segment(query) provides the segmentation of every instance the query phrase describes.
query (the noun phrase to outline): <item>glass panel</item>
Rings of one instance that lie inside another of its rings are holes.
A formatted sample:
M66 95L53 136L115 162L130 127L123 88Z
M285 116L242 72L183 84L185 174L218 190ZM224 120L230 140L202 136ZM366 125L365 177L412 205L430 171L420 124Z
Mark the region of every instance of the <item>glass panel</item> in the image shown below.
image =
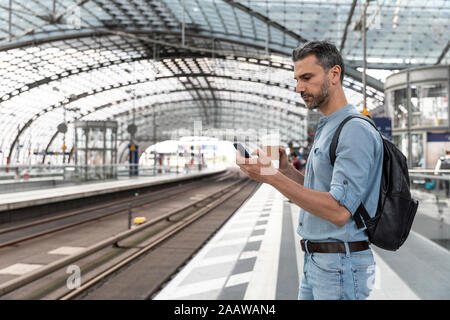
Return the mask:
M437 83L435 84L429 84L411 85L411 92L412 114L412 126L448 126L448 104L447 87L445 83Z
M422 133L418 133L416 134L412 134L412 167L416 167L425 168L424 154L423 145L423 138L424 134Z
M407 128L408 117L407 104L407 91L406 87L401 89L397 89L389 94L389 102L390 108L393 108L393 128Z
M411 135L412 145L412 167L416 167L425 168L425 156L423 147L424 145L424 133L414 133ZM404 134L398 135L393 136L393 142L404 155L408 159L408 134Z
M106 142L105 148L108 149L109 149L113 148L114 144L113 143L113 135L111 127L106 129L105 144Z
M91 128L89 133L88 148L91 149L97 148L102 149L104 146L104 136L103 129L101 128Z
M80 165L85 165L85 151L78 150L77 155L77 164Z
M103 165L103 152L101 151L88 151L88 164L90 165L99 166Z
M76 129L77 139L77 148L81 149L85 149L86 147L86 136L87 130L82 128L78 128Z
M115 129L112 134L112 147L115 151L116 150L117 138L117 132L116 130L118 129Z
M400 134L402 135L397 135L393 136L393 142L403 154L406 157L408 157L408 135L406 134Z
M106 150L105 153L105 165L107 165L111 164L112 158L112 151L110 150Z
M106 150L105 153L105 161L103 170L105 175L105 178L110 178L114 176L113 166L109 166L112 164L112 155L113 151L111 150Z

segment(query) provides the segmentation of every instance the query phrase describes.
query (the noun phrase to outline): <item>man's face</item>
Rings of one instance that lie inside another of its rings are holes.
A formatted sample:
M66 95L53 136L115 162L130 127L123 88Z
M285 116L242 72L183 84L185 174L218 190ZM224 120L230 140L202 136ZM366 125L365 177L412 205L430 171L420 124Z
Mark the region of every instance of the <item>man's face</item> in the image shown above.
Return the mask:
M321 65L318 64L315 55L310 55L294 63L294 77L297 81L296 92L300 93L308 109L312 110L319 107L328 100L330 94L329 90L330 86L330 82L328 77Z

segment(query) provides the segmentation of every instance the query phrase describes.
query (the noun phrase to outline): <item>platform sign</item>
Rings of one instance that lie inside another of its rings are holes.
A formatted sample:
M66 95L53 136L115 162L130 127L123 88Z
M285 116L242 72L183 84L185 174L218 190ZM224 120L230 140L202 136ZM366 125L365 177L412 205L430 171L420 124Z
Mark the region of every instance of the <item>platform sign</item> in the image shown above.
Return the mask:
M429 132L427 134L427 142L449 142L450 140L450 132L439 133Z
M137 176L139 168L138 169L139 161L139 146L133 143L128 145L129 151L129 165L130 163L129 171L129 175L132 176Z
M392 128L391 119L386 117L380 117L376 118L372 118L372 119L380 132L381 132L383 136L385 136L388 140L392 141Z

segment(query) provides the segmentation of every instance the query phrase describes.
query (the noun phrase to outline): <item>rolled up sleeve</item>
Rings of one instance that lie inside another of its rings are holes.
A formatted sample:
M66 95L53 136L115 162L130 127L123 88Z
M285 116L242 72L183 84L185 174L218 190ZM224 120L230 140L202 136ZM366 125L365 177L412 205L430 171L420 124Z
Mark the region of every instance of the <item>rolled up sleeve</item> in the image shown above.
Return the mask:
M343 127L339 139L338 145L336 151L336 160L334 165L332 179L329 192L336 201L341 205L346 207L353 216L370 186L368 186L369 172L374 167L377 133L369 123L365 123L361 120L353 119Z
M358 196L356 191L349 188L347 180L344 180L342 184L338 184L336 183L331 185L330 193L335 200L338 201L341 206L345 206L350 212L353 215L361 202L361 198Z

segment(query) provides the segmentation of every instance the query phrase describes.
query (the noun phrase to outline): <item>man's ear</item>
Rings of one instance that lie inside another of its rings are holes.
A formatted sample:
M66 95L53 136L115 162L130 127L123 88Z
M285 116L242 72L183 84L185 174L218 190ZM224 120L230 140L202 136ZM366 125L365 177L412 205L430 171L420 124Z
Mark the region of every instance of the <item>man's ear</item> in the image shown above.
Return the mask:
M340 83L340 77L342 70L340 66L339 65L335 65L330 69L331 81L333 85L336 85L339 81Z

